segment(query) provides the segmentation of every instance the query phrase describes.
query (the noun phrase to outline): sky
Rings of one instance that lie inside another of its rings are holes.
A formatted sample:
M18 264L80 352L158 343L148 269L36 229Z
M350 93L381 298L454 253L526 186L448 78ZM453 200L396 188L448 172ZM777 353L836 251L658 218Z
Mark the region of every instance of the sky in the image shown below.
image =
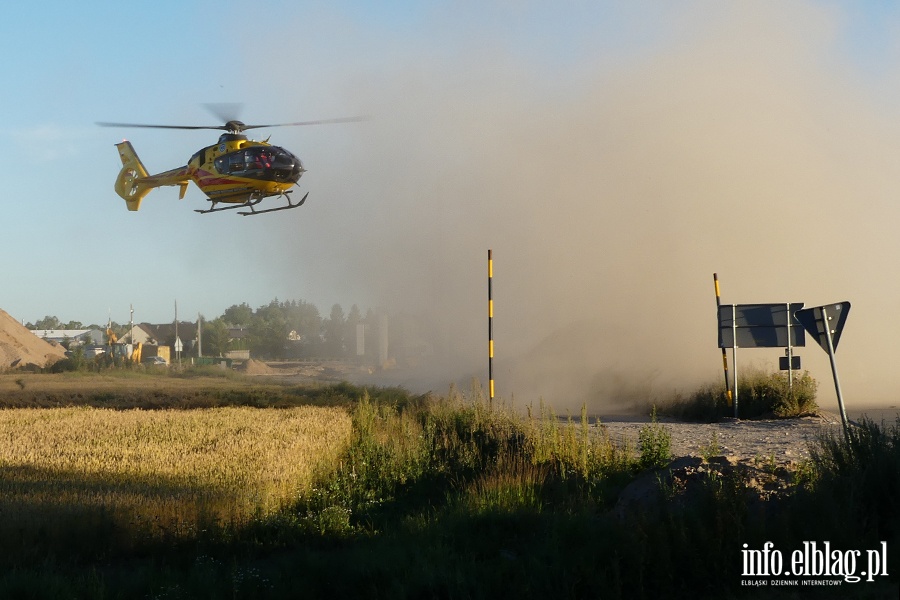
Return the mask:
M180 318L215 317L242 301L255 308L276 299L312 301L326 317L333 303L380 309L425 320L437 351L428 384L486 376L486 254L493 249L497 394L529 403L540 397L559 407L600 407L617 398L677 394L721 376L721 355L716 343L713 273L719 273L723 303L805 302L808 307L849 300L852 306L836 360L848 404L897 404L900 321L893 314L900 295L900 169L900 8L889 2L586 2L371 2L92 2L51 1L7 6L0 27L1 139L6 146L0 308L26 323L50 315L86 323L127 322L132 304L136 321L171 322L177 300ZM219 132L100 128L97 121L184 125L220 125L205 103L240 103L246 123L274 123L367 115L367 122L251 131L299 155L308 169L296 188L310 197L301 209L257 217L194 213L207 202L194 185L180 201L177 188L155 189L133 213L112 190L120 164L113 144L128 138L151 173L182 166L195 151L216 141ZM826 354L813 344L797 352L820 385L820 405L833 409L836 395ZM773 366L782 350L740 350L737 368Z

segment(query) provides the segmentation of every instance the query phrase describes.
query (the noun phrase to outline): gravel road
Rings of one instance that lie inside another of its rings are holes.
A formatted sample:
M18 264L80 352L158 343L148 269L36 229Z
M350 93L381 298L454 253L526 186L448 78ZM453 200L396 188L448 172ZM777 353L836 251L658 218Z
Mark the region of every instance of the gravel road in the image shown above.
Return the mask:
M781 464L801 461L809 457L808 444L819 435L842 435L840 415L822 412L817 415L791 419L751 420L730 419L715 423L689 423L660 419L671 434L671 447L673 456L702 456L705 447L710 445L715 436L719 449L718 454L731 457L739 461L748 461L756 459L771 460ZM628 443L636 449L639 431L648 423L649 419L630 419L623 417L612 417L606 420L601 419L600 425L610 436L614 442Z

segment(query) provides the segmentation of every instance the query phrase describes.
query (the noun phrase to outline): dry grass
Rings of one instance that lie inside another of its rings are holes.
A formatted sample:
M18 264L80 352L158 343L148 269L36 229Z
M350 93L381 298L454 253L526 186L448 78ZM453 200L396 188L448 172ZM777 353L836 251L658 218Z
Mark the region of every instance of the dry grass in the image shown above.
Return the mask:
M175 370L150 372L122 370L103 373L90 373L74 372L55 374L0 374L0 408L39 408L84 405L115 408L196 408L220 406L233 403L227 400L240 395L248 397L266 394L272 398L285 395L286 385L236 375L230 371L223 371L215 376L185 376Z
M270 514L295 499L309 484L317 469L328 467L348 445L352 421L343 409L305 406L287 409L264 409L233 407L192 410L114 410L86 407L1 410L0 420L0 535L42 536L59 531L73 532L72 519L82 519L85 529L93 525L121 529L140 536L190 538L201 528L213 524L239 525L254 517Z
M21 372L10 372L0 373L0 395L6 397L10 395L49 394L78 391L94 391L100 393L108 392L165 390L176 389L189 392L198 390L248 388L261 383L259 379L223 376L231 372L223 371L221 377L177 377L174 370L169 374L165 371L146 372L139 370L111 370L103 373L75 372L52 374Z

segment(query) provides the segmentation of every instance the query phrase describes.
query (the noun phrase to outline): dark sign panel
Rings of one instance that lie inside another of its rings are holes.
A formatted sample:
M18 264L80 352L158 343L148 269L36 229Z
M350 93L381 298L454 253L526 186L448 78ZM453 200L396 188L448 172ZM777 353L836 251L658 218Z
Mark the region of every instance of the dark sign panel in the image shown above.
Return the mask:
M805 347L805 332L803 326L794 318L793 314L803 308L803 303L780 303L771 304L722 305L718 307L719 339L719 348L726 348L735 346L743 348L780 347ZM787 342L790 331L790 343Z
M844 325L850 310L850 302L842 302L833 304L801 310L796 313L795 317L825 351L829 352L828 336L830 333L832 350L836 351Z
M790 362L790 368L789 366L788 357L784 356L779 358L779 370L801 370L801 357L796 355L791 357Z

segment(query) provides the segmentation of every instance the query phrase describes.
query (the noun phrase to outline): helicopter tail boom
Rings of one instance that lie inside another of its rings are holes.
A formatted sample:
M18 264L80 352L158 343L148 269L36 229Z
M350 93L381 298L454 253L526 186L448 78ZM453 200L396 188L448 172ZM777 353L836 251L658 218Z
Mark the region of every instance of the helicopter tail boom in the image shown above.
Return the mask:
M179 197L183 199L190 179L188 165L150 176L129 141L124 141L116 145L123 165L115 184L115 189L119 196L125 200L128 210L135 211L139 209L142 199L152 190L157 187L175 185L180 187Z
M154 188L143 184L138 180L148 177L148 172L137 155L131 143L127 141L116 144L123 166L116 180L115 189L118 195L124 199L129 211L137 211L143 198Z

